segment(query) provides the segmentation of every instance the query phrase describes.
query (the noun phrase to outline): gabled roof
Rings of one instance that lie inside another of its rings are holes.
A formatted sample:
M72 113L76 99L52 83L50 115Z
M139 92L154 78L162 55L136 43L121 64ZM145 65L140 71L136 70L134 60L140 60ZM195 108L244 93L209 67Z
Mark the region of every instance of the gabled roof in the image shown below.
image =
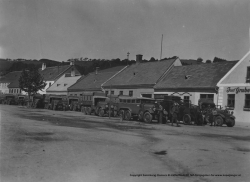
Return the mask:
M5 75L0 78L0 83L10 83L16 80L18 81L20 76L22 72L23 71L14 71L12 72L11 72Z
M124 66L116 69L111 69L116 71L107 71L109 70L103 71L103 70L98 72L96 75L95 72L91 73L84 77L81 77L75 84L68 88L69 93L71 91L99 91L103 90L101 88L102 84L112 77L113 76L119 71L124 68Z
M230 76L231 73L245 61L248 61L249 60L250 52L249 50L249 53L248 51L246 55L244 55L244 56L241 60L236 63L238 64L235 64L233 68L225 75L224 74L223 78L221 78L217 85L219 87L223 86L227 86L227 84L225 83L223 83L226 78ZM239 84L238 86L248 85L246 83L244 84ZM234 84L234 85L238 85L236 84L238 83Z
M45 82L46 81L54 81L64 74L66 72L70 72L71 69L74 68L76 72L76 73L80 75L80 74L76 69L74 66L75 65L63 65L65 66L60 66L48 67L43 70L39 69L40 74L43 76Z
M174 67L166 74L164 78L159 81L155 86L154 88L157 90L161 90L182 89L214 89L219 80L236 64L236 61L228 61L226 62L204 64L190 65L184 66Z
M70 76L68 77L64 75L64 76L61 77L49 87L46 91L47 92L67 92L67 89L71 86L77 82L77 80L82 76L76 76L72 77Z
M162 60L164 61L150 62L133 64L129 66L113 78L108 81L104 84L104 88L107 88L111 86L114 87L125 87L142 86L149 87L147 86L153 87L154 85L160 78L173 64L178 58L171 58L173 59Z

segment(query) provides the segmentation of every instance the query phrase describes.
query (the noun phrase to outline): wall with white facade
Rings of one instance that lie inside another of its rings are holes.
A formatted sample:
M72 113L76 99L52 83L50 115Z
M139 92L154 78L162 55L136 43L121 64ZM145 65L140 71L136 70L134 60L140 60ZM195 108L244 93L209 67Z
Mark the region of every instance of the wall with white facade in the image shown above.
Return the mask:
M132 91L133 93L133 97L142 97L142 94L150 94L152 95L152 99L154 94L154 89L152 88L147 88L143 89L105 89L106 92L107 90L109 95L111 91L115 92L112 94L117 95L119 95L121 90L123 93L123 95L129 95L129 92Z

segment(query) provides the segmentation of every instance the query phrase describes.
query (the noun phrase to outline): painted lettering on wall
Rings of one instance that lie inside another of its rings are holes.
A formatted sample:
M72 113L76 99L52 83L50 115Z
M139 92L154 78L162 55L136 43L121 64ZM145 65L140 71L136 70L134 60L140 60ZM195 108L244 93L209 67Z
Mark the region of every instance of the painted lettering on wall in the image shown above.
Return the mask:
M250 93L250 87L249 89L245 87L246 88L239 88L241 87L234 88L228 87L226 91L227 93L231 92L235 92L237 95L239 92Z

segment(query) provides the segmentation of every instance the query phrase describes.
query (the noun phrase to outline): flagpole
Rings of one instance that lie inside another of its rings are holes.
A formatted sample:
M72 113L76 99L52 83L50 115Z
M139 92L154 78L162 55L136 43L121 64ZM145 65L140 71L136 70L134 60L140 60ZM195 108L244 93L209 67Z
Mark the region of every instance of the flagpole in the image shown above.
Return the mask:
M163 35L162 33L161 43L161 47L160 60L162 59L162 45L163 39Z

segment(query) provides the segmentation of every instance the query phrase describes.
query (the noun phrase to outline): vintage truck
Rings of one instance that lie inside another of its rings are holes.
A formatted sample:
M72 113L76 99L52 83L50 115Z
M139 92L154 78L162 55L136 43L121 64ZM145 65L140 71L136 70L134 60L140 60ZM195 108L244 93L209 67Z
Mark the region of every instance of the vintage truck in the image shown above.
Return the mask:
M162 105L163 109L163 119L167 122L169 119L171 122L172 118L172 111L174 103L178 103L177 104L179 108L179 111L177 115L179 121L183 121L184 124L190 124L203 125L203 117L201 112L199 106L193 105L189 100L188 102L181 99L181 97L177 96L165 96L163 100L162 100L160 104Z
M17 105L17 96L13 94L2 94L0 98L0 102L1 104L10 105Z
M102 117L106 115L107 116L116 117L118 113L118 109L119 97L118 95L108 95L106 99L105 97L105 101L100 101L98 102L96 107L97 111L96 111L99 116Z
M44 108L47 109L57 110L61 110L65 111L69 109L67 96L65 95L57 95L47 94L45 95L44 104Z
M98 102L105 101L105 100L107 97L105 93L99 92L93 92L91 91L89 92L86 91L81 93L81 96L79 96L79 100L76 104L76 110L80 111L85 114L87 115L91 115L93 112L96 115L98 115L98 108L97 106Z
M137 120L143 121L147 123L151 123L153 119L159 119L158 112L159 106L154 99L143 97L136 97L124 96L120 96L118 105L119 115L123 117L123 119L128 120L129 120L132 118L139 119Z

